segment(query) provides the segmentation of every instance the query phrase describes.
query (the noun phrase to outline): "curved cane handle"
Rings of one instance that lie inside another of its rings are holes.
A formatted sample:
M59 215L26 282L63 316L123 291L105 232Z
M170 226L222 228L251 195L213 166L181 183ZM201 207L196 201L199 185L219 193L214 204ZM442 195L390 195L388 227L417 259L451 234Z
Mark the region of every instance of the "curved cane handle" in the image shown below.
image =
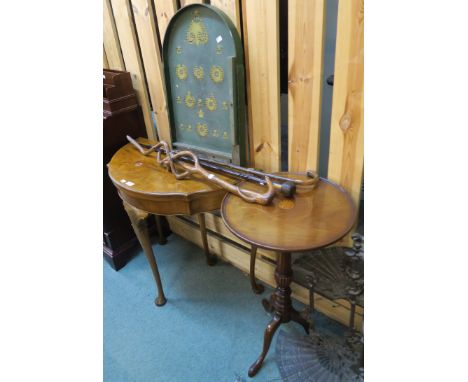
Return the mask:
M275 188L269 177L265 175L265 182L268 188L264 194L249 190L243 190L239 187L223 180L213 173L209 172L200 165L198 157L190 151L181 151L174 154L170 149L168 144L162 141L146 150L135 140L129 136L127 136L128 141L134 145L145 157L155 150L157 153L156 163L170 168L176 179L183 179L192 174L200 174L213 183L240 197L244 200L251 203L257 203L262 205L266 205L270 203L275 194ZM195 164L191 165L180 161L179 165L186 171L180 172L175 168L175 161L180 157L190 157ZM161 159L161 153L163 151L167 154L165 158ZM159 150L161 148L164 150Z
M272 182L267 176L265 179L267 189L264 194L248 190L243 190L239 187L223 180L213 173L209 172L204 168L200 164L197 156L189 151L181 151L171 157L172 162L182 156L188 156L192 158L195 164L191 165L186 163L178 163L186 170L182 175L198 173L210 181L232 193L237 195L247 202L256 203L264 205L270 203L275 194L275 190Z

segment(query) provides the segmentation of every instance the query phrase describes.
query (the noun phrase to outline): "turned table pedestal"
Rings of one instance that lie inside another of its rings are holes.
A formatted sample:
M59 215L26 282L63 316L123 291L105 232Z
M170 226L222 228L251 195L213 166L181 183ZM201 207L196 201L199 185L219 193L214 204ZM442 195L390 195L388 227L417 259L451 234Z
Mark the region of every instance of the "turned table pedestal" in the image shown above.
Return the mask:
M339 240L351 230L356 218L356 209L349 195L339 186L325 179L321 179L314 190L298 190L293 198L287 199L278 194L269 206L247 203L235 195L227 194L222 202L221 213L225 224L232 233L252 246L252 253L251 264L255 262L255 252L258 247L279 252L275 271L276 289L269 300L262 300L264 308L268 311L273 313L273 318L265 329L263 349L259 357L250 368L248 373L251 378L259 371L269 349L273 337L280 324L292 321L299 323L308 333L309 325L292 306L290 284L292 280L291 253L311 250L326 246ZM254 190L259 190L257 185L242 183L242 186ZM281 175L301 178L298 174L281 173ZM252 269L251 265L251 275L253 280Z
M203 245L208 265L215 265L216 257L209 252L205 222L204 213L218 209L226 192L215 185L195 175L185 180L177 180L175 176L156 162L156 152L146 156L142 155L130 142L115 153L108 165L109 176L116 187L121 198L134 230L147 258L155 280L158 294L155 301L157 306L165 305L166 301L157 264L150 241L146 224L146 218L149 213L155 214L160 238L162 237L159 220L159 215L198 215ZM139 137L138 142L153 145L157 143ZM234 180L220 175L223 180L234 182Z

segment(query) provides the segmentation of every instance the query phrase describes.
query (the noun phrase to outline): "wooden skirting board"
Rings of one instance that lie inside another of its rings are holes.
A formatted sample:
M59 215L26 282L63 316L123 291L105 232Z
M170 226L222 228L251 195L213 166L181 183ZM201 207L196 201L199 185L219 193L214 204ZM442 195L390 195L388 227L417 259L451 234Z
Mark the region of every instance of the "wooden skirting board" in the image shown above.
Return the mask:
M250 249L246 243L237 238L228 231L220 217L213 213L206 213L205 217L208 234L208 244L211 252L214 253L223 260L230 263L245 273L249 273L250 255ZM196 216L171 216L167 217L171 230L176 234L192 242L202 248L202 241L198 223ZM350 307L348 302L344 300L331 301L317 294L315 296L315 306L317 310L329 317L347 326L349 321L349 315ZM256 269L255 270L257 278L272 287L276 286L274 278L274 271L277 254L271 251L259 249L257 253ZM293 282L291 285L292 293L292 297L305 304L308 304L309 298L307 289ZM355 324L357 329L361 331L363 318L363 309L357 306ZM245 283L249 283L248 278Z

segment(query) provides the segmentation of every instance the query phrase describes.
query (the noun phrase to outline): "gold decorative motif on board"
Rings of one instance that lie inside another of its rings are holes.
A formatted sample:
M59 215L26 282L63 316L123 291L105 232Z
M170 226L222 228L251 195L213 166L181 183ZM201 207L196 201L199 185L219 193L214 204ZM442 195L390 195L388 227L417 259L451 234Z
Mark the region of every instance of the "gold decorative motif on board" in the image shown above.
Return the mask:
M195 66L193 69L193 73L196 79L201 80L204 78L204 70L202 66L201 65L199 66Z
M188 75L188 71L186 66L182 64L178 64L176 67L176 74L178 78L182 80L186 79Z
M207 109L211 111L215 111L217 108L217 102L214 96L209 96L211 97L206 98L206 105Z
M197 132L201 137L204 137L208 135L208 128L206 124L199 123L198 122L196 126Z
M195 13L199 11L194 11L194 17L191 22L187 31L186 36L186 40L189 44L202 45L207 44L208 40L208 34L205 25L202 20L198 12L195 16Z
M204 118L204 113L202 109L200 109L198 113L199 118Z
M224 77L224 71L222 67L215 65L213 65L210 70L210 76L211 80L215 83L220 83L223 81Z
M185 97L185 103L188 108L192 109L195 105L195 97L190 93L192 92L188 91Z

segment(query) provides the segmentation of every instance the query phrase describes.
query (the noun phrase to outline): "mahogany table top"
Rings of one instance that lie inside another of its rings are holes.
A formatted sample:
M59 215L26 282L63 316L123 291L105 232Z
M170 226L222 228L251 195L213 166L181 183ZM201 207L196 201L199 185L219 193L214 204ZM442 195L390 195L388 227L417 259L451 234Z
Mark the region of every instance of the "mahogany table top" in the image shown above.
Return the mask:
M146 156L142 155L134 146L129 143L118 150L114 155L108 165L109 176L119 192L121 198L136 208L152 213L163 215L187 215L219 209L226 191L196 175L192 175L190 179L177 180L175 176L156 162L156 152ZM157 143L144 138L137 138L139 142L153 145ZM236 180L220 175L218 176L223 179L234 183Z
M221 208L222 217L227 227L234 235L255 246L280 252L290 252L305 251L326 246L339 240L350 231L356 219L356 209L352 200L349 195L344 189L328 180L321 178L315 189L304 191L298 190L292 199L287 199L277 194L270 205L265 206L245 202L236 195L227 194L224 199ZM256 189L260 186L243 183L241 185L250 189ZM287 176L295 175L286 172L280 174Z

